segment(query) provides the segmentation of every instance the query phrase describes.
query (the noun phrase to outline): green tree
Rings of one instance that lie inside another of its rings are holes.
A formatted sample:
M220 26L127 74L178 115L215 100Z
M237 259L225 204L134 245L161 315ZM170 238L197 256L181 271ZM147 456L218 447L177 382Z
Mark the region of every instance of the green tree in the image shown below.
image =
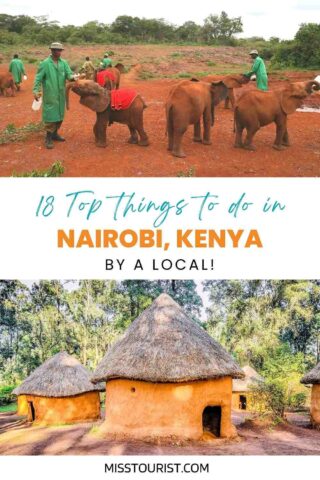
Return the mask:
M204 40L208 43L230 44L230 42L234 37L234 35L243 31L243 25L241 17L230 18L226 12L222 11L220 15L210 15L205 19L202 31Z

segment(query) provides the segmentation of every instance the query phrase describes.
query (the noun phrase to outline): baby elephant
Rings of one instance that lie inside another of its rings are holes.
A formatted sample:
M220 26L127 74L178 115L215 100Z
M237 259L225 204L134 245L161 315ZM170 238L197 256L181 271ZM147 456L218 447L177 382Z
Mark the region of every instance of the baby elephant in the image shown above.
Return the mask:
M276 136L273 147L277 150L281 150L286 146L290 146L287 128L287 115L295 112L297 108L301 107L304 99L316 90L320 90L320 83L312 80L307 82L300 82L288 83L285 87L278 90L270 91L266 92L257 90L245 92L237 102L234 115L236 132L235 143L236 148L244 148L248 150L257 150L252 143L255 133L262 127L274 122L276 125ZM247 132L246 138L243 144L242 135L245 128Z
M11 96L15 96L15 86L14 79L11 73L7 73L3 74L0 74L0 95L4 95L3 96L7 94L7 89L10 89L11 91Z
M234 89L237 89L250 82L250 78L242 74L231 74L227 75L209 75L202 78L203 81L211 83L213 82L222 81L227 86L228 90L228 94L225 100L224 108L227 109L229 108L229 103L231 103L231 109L234 110L235 100Z
M146 106L142 98L134 90L128 89L122 89L110 91L100 86L92 80L79 80L75 82L70 82L67 86L67 94L66 99L67 109L69 109L69 95L70 89L80 96L80 103L83 105L96 112L96 122L93 128L96 146L101 147L106 147L107 143L106 136L106 130L107 126L115 122L124 124L128 126L130 133L129 143L147 147L149 143L148 137L143 126L143 112Z
M201 82L196 79L182 81L170 91L166 104L167 131L168 137L168 149L174 156L182 158L185 157L182 147L182 138L189 125L194 125L194 142L201 142L206 145L211 145L210 133L211 128L214 122L214 107L222 100L226 98L228 90L225 84L221 81L209 83L205 82ZM201 118L203 118L203 140L201 134Z

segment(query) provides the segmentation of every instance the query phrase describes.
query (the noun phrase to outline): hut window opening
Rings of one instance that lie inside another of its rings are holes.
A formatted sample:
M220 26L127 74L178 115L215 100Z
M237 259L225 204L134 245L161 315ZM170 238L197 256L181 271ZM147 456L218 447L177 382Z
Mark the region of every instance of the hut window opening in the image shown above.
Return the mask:
M245 395L240 395L239 398L239 406L240 410L246 410L247 408L247 399Z
M203 431L206 432L206 431L211 433L216 437L220 437L221 423L221 407L217 406L207 406L204 410L202 416Z
M34 402L28 402L29 412L29 417L32 422L35 420L35 409L33 403Z
M132 387L131 390L132 393L135 393L136 390L135 387Z

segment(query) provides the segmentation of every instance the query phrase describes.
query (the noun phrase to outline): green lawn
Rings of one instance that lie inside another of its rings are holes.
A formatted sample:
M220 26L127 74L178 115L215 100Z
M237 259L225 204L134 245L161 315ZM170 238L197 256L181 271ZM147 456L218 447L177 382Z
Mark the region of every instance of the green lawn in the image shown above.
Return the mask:
M9 403L11 404L4 405L0 405L0 413L8 412L12 412L17 410L17 404L15 403Z

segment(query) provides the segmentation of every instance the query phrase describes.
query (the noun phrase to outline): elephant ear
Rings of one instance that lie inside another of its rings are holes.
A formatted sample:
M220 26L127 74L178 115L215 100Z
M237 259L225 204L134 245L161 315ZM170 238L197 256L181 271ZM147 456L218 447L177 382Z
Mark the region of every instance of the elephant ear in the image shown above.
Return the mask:
M100 113L106 110L110 103L110 94L106 91L102 92L104 93L100 93L97 95L90 95L82 96L80 100L81 104L98 113Z
M213 103L215 107L217 105L228 96L228 88L225 84L224 81L219 81L217 82L213 82L212 81L210 90L213 97Z
M297 108L298 108L302 105L305 95L303 96L298 95L298 93L295 89L293 85L291 85L284 89L281 95L281 101L280 99L281 107L281 108L286 115L291 114L295 112Z
M241 82L239 77L231 76L227 76L223 79L223 83L230 89L231 88L241 88L242 86L242 82Z

